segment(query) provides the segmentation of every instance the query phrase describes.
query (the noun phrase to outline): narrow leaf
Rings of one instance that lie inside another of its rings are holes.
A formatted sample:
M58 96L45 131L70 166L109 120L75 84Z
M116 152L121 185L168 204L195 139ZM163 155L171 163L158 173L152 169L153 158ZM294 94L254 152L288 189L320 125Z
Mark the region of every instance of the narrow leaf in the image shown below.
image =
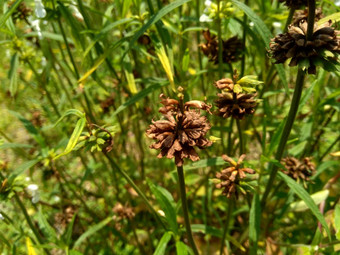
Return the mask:
M318 205L322 202L326 200L329 194L329 190L322 190L311 195L311 197L315 204ZM298 201L290 204L289 208L293 211L299 212L304 211L308 209L308 207L304 201L302 200L303 201Z
M338 13L334 13L323 18L318 21L317 24L320 25L324 24L324 23L329 21L330 20L335 23L340 21L340 12L336 12Z
M188 248L183 242L179 241L177 241L176 244L176 249L177 255L187 255L188 253Z
M285 181L288 186L293 190L295 194L299 196L306 204L311 211L322 225L326 231L330 241L331 241L331 234L328 226L323 216L320 212L318 208L311 197L310 196L307 191L304 190L302 186L301 186L292 179L282 172L278 170L278 174L281 179Z
M112 217L110 216L108 217L99 223L91 227L84 233L78 238L74 245L74 248L78 247L85 239L91 236L104 227L112 220Z
M153 255L164 255L165 253L165 252L167 245L171 238L171 234L169 232L165 232L158 244L156 249Z
M334 221L335 225L336 235L337 240L340 240L340 206L338 203L335 208L335 214L334 219L335 217Z
M9 182L10 182L25 171L29 169L39 162L41 160L39 159L35 159L26 162L22 164L16 168L15 169L10 175L9 178Z
M258 241L260 229L261 210L260 206L259 195L255 194L253 198L252 204L250 212L249 227L249 232L250 248L250 254L252 255L257 255Z
M22 2L24 1L22 0L18 0L14 2L11 6L9 10L5 13L0 20L0 28L2 28L4 24L5 24L8 19L13 13L21 3Z
M37 254L34 249L31 241L29 237L26 237L26 242L27 254L30 255L37 255Z
M148 184L151 190L151 191L156 198L162 210L164 211L167 222L169 225L171 230L176 234L178 233L178 226L176 216L176 211L173 205L171 199L167 196L171 193L165 194L164 195L164 191L159 187L155 185L150 181L148 179Z
M12 56L10 64L10 68L8 76L10 80L10 87L9 89L11 96L15 96L16 92L17 92L18 82L18 76L17 71L19 63L19 57L18 53L16 53Z

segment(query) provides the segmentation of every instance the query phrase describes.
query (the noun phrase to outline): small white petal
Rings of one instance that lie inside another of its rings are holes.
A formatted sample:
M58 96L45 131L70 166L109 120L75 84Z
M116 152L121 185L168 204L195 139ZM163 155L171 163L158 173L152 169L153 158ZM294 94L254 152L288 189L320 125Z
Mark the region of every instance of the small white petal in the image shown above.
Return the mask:
M40 1L42 0L35 0L35 13L38 18L44 18L46 15L46 11L42 2Z
M206 7L210 7L212 3L212 1L210 0L206 0L205 3L204 3Z
M5 219L1 213L0 214L0 220L4 220Z
M160 210L156 211L158 212L158 214L164 217L165 217L165 215L164 211Z
M31 184L27 186L27 189L32 192L38 190L38 185L34 184Z
M282 24L281 22L273 22L273 27L277 28L281 28Z
M253 21L252 23L251 21L249 24L250 27L253 27L254 25Z
M204 14L203 13L200 17L199 21L202 22L212 22L212 20L208 15Z
M35 194L32 198L31 202L32 200L32 203L35 203L39 202L40 199L40 195L39 194Z
M340 7L340 0L336 0L335 3L336 6Z

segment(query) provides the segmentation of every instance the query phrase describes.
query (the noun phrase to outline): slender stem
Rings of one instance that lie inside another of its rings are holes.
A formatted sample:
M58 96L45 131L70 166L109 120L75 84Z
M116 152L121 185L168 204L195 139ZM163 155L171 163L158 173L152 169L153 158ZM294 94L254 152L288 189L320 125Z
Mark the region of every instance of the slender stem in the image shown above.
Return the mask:
M237 126L239 137L240 150L240 154L241 156L244 152L244 143L242 130L241 126L240 121L239 119L236 119Z
M313 33L314 29L315 16L316 2L315 0L308 0L308 20L307 35L307 39L308 41L312 40Z
M231 216L232 218L232 213L234 201L233 197L230 201L228 208L225 224L223 232L223 235L221 240L220 255L223 255L223 252L225 243L226 235L227 235L230 221Z
M112 168L117 170L125 179L133 188L137 193L144 201L147 206L154 215L157 221L161 224L164 229L166 229L165 225L164 224L161 220L159 216L155 210L149 202L146 196L143 191L141 191L138 187L128 175L124 170L120 169L120 168L112 158L106 154L104 154L109 161L110 163Z
M276 160L280 161L282 157L286 144L294 122L298 109L304 83L305 74L303 70L299 69L298 71L295 90L294 89L294 93L291 106L288 115L280 140L278 148L275 157ZM262 208L264 208L265 203L271 189L273 187L275 178L278 170L278 166L273 166L271 171L269 180L267 184L266 189L261 202Z
M185 225L188 239L191 246L195 255L197 255L199 254L195 243L192 234L191 227L189 218L188 205L186 196L185 181L183 169L183 167L178 165L177 170L179 182L180 193L182 205L182 208L184 216Z
M37 239L39 243L39 244L43 244L44 242L38 231L34 225L25 207L19 197L16 191L14 197L17 203L22 211L27 222L32 231ZM48 250L45 247L44 250L47 254L50 254Z
M218 35L218 65L219 77L222 78L223 74L223 54L222 56L223 51L222 34L222 28L220 14L220 0L217 0L217 17Z
M283 31L284 33L288 31L288 27L291 23L294 15L295 9L296 8L291 8L286 22L285 26Z
M340 136L338 136L338 137L329 147L322 155L319 160L320 163L323 159L331 150L340 140Z
M199 28L200 24L199 20L200 14L200 0L196 0L196 11L197 25ZM203 68L201 52L199 46L198 47L197 51L198 53L198 61L200 70L204 69ZM204 82L204 77L206 76L202 76L201 81L201 87L204 95L206 95L206 92ZM196 34L197 45L200 45L200 33L198 30Z
M247 26L246 27L247 20L247 16L248 15L244 14L243 19L243 28L242 43L244 48L243 48L244 50L241 61L241 68L240 77L242 77L244 76L245 66L245 51L246 47L245 46L246 42ZM248 5L249 0L245 0L244 4L247 5Z
M228 135L228 146L227 151L228 155L230 155L232 150L232 141L233 125L234 119L232 118L230 118L230 123L229 127L230 129Z

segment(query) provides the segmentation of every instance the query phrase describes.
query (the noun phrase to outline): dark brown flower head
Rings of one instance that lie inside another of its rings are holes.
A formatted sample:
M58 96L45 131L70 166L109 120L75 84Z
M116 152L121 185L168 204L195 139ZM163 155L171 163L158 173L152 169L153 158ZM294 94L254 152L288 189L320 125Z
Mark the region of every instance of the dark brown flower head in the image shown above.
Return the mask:
M27 19L31 14L32 13L32 9L26 6L27 5L23 2L22 1L12 14L12 18L15 23L18 19L23 20ZM10 7L16 2L14 1L10 1L9 6Z
M333 22L329 21L320 26L315 25L311 41L306 39L307 29L308 23L303 19L298 26L290 25L287 33L278 35L270 41L270 55L277 61L274 63L282 63L291 58L289 65L292 66L296 66L300 63L304 64L308 70L308 73L312 74L316 74L316 65L323 65L324 68L327 68L326 63L336 63L337 56L340 52L340 40L338 36L340 32L331 27L332 23Z
M292 21L292 25L297 26L299 25L302 20L307 20L308 14L308 8L303 9L305 10L298 10L294 12L294 15ZM315 20L316 22L323 18L324 16L321 8L317 8L315 12Z
M200 159L194 148L195 145L201 149L212 145L212 142L205 138L206 134L211 127L206 117L200 114L201 109L209 112L211 107L203 102L194 100L193 101L189 101L184 104L177 100L168 98L161 94L161 102L164 106L159 109L165 118L157 121L153 121L146 133L148 137L157 141L149 147L153 149L160 149L161 151L157 157L161 158L165 156L168 158L175 158L175 162L177 166L182 166L184 157L196 161Z
M218 111L217 114L222 117L225 118L229 118L230 116L237 119L242 119L247 115L253 114L255 112L255 108L257 104L255 99L254 98L256 94L246 94L244 93L236 94L232 92L221 92L223 93L218 93L218 98L215 102L216 106L218 107Z
M233 37L227 40L222 40L222 47L223 45L222 54L222 59L223 63L230 63L238 61L240 58L240 56L244 47L242 41L236 36ZM204 54L208 57L210 62L211 61L215 63L213 64L218 64L219 60L218 55L218 47L219 45L218 40L216 36L211 36L210 32L211 31L207 30L203 32L203 35L207 42L204 44L200 44L200 46Z
M285 3L286 6L290 8L298 9L303 6L307 6L308 5L308 1L306 0L279 0L279 2L284 3Z
M234 193L237 197L237 186L239 185L239 181L244 178L246 177L246 173L250 174L254 174L255 172L253 169L249 168L241 168L241 165L243 161L246 156L245 154L242 154L237 162L236 162L231 158L226 155L222 155L222 159L230 164L231 166L227 168L216 174L216 176L220 181L217 185L216 183L216 188L223 189L222 193L228 197L229 199Z
M313 175L316 171L315 166L311 161L311 159L307 157L300 161L297 159L293 157L287 157L283 159L282 160L282 164L286 167L282 171L287 175L296 180L310 181L309 180L311 179L309 177Z

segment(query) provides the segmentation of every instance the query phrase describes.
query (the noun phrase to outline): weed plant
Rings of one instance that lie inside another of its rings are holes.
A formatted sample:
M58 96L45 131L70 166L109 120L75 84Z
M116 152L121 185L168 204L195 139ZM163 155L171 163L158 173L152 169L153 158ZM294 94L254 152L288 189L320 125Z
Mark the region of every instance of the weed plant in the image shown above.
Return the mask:
M2 57L0 95L0 253L4 255L15 254L157 254L339 254L340 250L340 142L340 70L339 65L340 43L340 1L320 0L213 0L92 0L14 0L0 2L0 52Z

